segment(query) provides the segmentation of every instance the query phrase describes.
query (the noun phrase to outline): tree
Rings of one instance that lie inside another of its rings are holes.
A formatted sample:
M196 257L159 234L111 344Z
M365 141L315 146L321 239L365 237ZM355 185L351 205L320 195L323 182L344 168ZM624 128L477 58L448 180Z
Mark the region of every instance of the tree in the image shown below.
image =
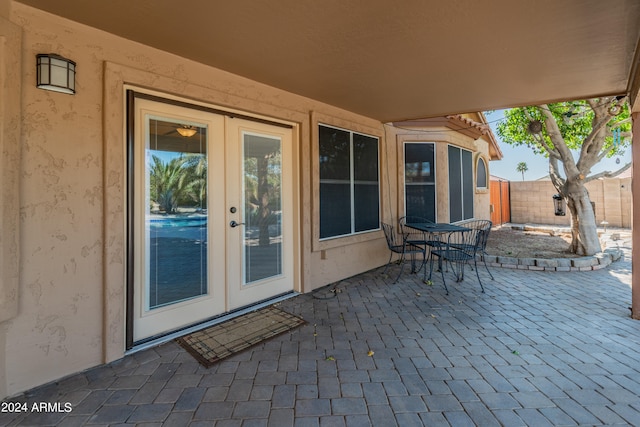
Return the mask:
M277 218L274 212L281 209L281 172L280 168L281 162L281 155L278 147L273 150L245 159L245 190L246 222L251 225L258 225L259 235L258 241L260 246L265 246L271 244L269 226L276 223Z
M519 162L517 165L516 170L517 172L521 172L522 174L522 179L524 182L524 173L529 170L526 162Z
M179 206L195 205L199 208L206 208L207 198L207 166L206 155L191 153L186 153L174 158L165 163L160 157L153 155L149 166L150 192L150 199L159 205L159 209L169 214L176 213Z
M552 183L560 195L566 200L571 216L572 240L570 250L577 255L593 255L601 250L594 211L585 184L592 180L603 177L614 177L630 167L630 162L614 172L603 172L592 175L591 169L602 160L622 153L631 144L631 122L629 109L626 97L618 96L591 99L583 101L572 101L511 109L505 112L505 120L497 126L498 135L508 144L529 146L537 154L541 154L549 158L549 170ZM579 158L574 159L574 151Z
M159 205L160 209L169 214L175 213L177 209L179 200L185 191L186 177L184 170L185 158L175 158L165 163L157 156L153 155L149 170L150 178L150 198Z
M193 202L199 208L204 210L207 206L207 160L205 155L197 153L186 153L183 158L184 160L184 171L186 175L186 194L187 200L184 201L185 203L189 201Z

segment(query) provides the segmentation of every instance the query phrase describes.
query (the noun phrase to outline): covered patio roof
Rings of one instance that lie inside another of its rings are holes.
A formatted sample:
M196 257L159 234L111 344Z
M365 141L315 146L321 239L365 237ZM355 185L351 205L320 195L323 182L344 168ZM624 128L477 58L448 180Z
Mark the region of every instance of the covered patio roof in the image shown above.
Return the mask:
M259 2L248 0L213 2L206 0L189 0L177 3L172 0L117 0L90 2L83 0L18 0L36 8L257 81L386 122L432 117L565 100L631 93L635 111L640 108L637 100L640 22L640 3L635 0L604 2L600 0L540 0L532 2L505 0L462 0L451 2L428 0L409 0L400 3L380 0L360 0L345 2L340 0Z

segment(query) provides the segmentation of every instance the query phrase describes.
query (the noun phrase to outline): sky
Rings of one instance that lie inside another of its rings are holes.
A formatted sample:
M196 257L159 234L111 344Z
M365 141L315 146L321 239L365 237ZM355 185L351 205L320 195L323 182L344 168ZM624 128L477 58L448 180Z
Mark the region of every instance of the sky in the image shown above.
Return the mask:
M528 169L524 174L524 180L536 180L549 174L549 166L548 159L541 155L536 155L529 147L517 147L511 146L503 142L498 135L496 127L501 120L504 120L504 110L498 110L484 113L503 154L502 160L493 161L489 162L490 174L502 178L513 181L521 181L523 178L521 173L516 171L517 164L522 161L526 162ZM631 151L629 147L620 158L620 164L616 164L616 158L605 159L599 164L592 169L592 174L604 171L615 171L627 163L631 161ZM577 153L573 158L578 158Z

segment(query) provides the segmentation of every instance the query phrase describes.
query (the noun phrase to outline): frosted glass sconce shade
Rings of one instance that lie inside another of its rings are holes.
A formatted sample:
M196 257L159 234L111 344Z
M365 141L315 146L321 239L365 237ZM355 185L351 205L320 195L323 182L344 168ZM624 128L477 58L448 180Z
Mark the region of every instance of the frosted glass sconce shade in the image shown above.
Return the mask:
M43 89L69 94L75 94L75 85L76 63L70 60L56 54L37 54L37 87Z

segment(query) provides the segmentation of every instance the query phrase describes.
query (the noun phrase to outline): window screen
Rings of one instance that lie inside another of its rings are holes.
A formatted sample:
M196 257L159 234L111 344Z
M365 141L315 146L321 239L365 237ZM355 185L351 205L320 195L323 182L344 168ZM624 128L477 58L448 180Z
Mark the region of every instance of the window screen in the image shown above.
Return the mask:
M405 209L405 215L422 217L435 223L436 213L435 207L436 203L435 178L434 143L406 142L404 146Z
M465 219L473 218L473 205L474 201L473 180L473 171L472 152L450 145L448 148L449 182L449 191L450 221L453 222Z
M380 216L378 142L378 138L320 124L319 129L320 200L320 239L348 235L361 232L379 229Z

